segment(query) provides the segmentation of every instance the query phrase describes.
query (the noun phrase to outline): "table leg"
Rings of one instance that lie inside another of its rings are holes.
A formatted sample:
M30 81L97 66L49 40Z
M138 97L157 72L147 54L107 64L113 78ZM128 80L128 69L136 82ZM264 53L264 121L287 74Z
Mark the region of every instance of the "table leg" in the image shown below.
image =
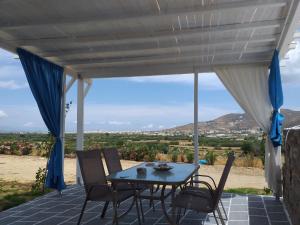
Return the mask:
M166 186L165 184L162 188L161 193L161 203L162 209L166 219L167 220L169 224L174 225L176 225L175 214L175 209L176 208L172 207L172 213L171 218L169 215L166 208L165 203L165 190ZM172 186L171 195L171 200L172 202L175 196L176 186Z
M171 203L172 203L175 197L176 187L175 185L172 185L171 199ZM175 207L172 206L172 210L171 208L172 212L172 221L176 221L175 216Z

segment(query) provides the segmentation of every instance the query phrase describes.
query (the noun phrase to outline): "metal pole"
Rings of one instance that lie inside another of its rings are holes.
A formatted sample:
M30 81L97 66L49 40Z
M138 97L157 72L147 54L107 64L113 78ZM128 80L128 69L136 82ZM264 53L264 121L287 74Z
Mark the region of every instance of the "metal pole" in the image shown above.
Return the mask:
M79 151L83 151L84 145L84 80L79 76L78 75L78 80L77 99L77 131L76 150ZM78 160L76 162L76 182L81 185L83 184L80 170Z
M198 140L198 73L196 72L194 72L194 161L195 165L198 165L199 161L199 157Z
M63 88L62 92L61 109L61 126L60 124L61 129L61 133L62 149L62 170L64 173L64 160L65 138L65 111L66 93L66 74L64 71L63 78Z

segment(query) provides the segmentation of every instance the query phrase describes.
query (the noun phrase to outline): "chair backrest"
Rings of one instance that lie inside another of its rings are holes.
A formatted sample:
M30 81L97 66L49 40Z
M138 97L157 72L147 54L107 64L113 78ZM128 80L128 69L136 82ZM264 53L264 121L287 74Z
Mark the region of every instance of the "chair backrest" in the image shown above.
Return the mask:
M106 185L107 183L106 176L103 164L101 157L101 151L99 150L90 150L88 151L76 151L77 156L79 163L80 168L82 177L86 191L88 191L89 187L92 185Z
M226 163L221 177L217 188L215 192L214 201L214 206L216 207L220 199L224 189L226 182L232 166L235 159L235 157L234 152L230 152L228 155L228 158Z
M105 160L109 174L110 174L124 170L122 168L122 166L120 160L119 154L117 149L113 148L107 148L102 150Z

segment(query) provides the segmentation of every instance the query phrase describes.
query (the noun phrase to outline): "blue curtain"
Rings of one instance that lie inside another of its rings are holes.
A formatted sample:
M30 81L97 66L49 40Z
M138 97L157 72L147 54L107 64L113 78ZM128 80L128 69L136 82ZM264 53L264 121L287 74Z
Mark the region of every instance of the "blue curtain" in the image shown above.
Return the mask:
M63 68L47 61L23 49L16 49L19 56L28 81L30 87L37 104L42 117L48 129L55 138L55 143L52 150L48 164L46 182L47 187L56 189L60 191L65 188L64 178L62 168L62 141L60 135L61 109L61 99L63 91Z
M279 147L282 143L282 138L281 131L282 123L284 119L284 116L278 112L280 108L283 104L283 94L281 81L280 68L279 62L278 51L276 50L275 49L270 67L269 81L268 79L269 85L269 95L271 103L273 107L273 111L271 129L270 128L269 136L272 142L274 147Z

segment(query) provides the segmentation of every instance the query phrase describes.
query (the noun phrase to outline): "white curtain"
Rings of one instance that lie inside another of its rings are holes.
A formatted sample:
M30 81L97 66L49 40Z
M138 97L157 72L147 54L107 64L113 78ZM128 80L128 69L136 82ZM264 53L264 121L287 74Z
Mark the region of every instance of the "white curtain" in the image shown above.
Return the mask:
M268 135L271 124L271 117L273 109L269 99L268 86L268 69L267 65L260 65L250 64L248 65L237 65L216 67L214 70L224 85L236 100L244 111L252 116L253 118L264 132ZM276 194L281 194L281 174L280 170L281 160L280 158L281 154L281 149L279 148L274 149L272 144L269 138L267 138L265 148L265 174L268 185Z

